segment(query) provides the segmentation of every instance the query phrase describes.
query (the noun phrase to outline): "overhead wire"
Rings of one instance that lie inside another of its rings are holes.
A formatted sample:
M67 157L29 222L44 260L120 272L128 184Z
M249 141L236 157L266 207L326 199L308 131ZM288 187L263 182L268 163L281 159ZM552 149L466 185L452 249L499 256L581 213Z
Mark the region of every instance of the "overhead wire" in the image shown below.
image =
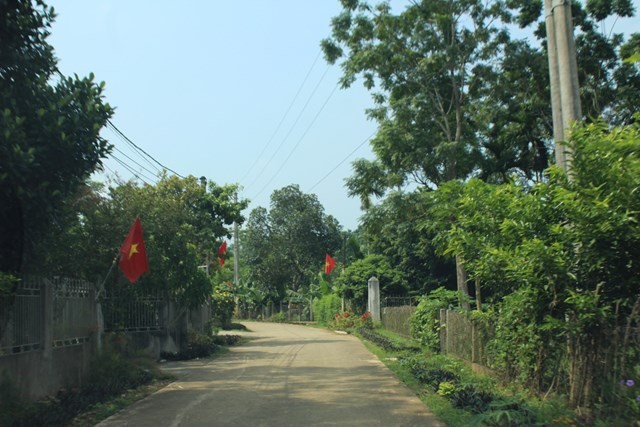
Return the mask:
M253 163L248 169L244 175L239 182L243 182L254 168L269 146L274 139L280 128L288 115L306 83L317 62L321 55L322 51L319 51L311 66L307 72L304 78L297 91L277 126L275 130Z
M184 179L185 177L166 166L161 163L148 153L136 144L129 138L116 126L113 123L110 119L107 119L107 126L111 128L119 137L133 147L138 154L142 153L158 165L163 168L179 177ZM149 184L139 176L132 167L112 154L110 156L135 176L147 184ZM152 174L155 174L156 172L151 171L114 146L116 150L140 167ZM66 79L66 76L57 68L54 70L61 79ZM150 164L159 171L147 158L141 155L141 158L145 159ZM154 180L141 173L139 173L152 182Z
M123 167L128 170L131 174L144 183L148 185L152 185L147 181L152 181L154 180L141 173L136 171L130 166L128 164L112 154L111 157L112 158ZM147 179L143 179L143 178L143 177Z
M141 168L147 172L153 174L151 175L155 175L157 172L152 171L147 168L139 163L117 147L114 146L114 149L131 161Z
M347 160L354 154L366 143L372 139L375 135L377 131L375 131L365 139L352 151L341 161L332 169L311 187L309 188L308 192L310 192L314 189L343 164Z
M108 119L107 121L110 126L130 144L136 149L143 153L152 160L158 165L177 176L184 179L185 177L175 171L167 166L161 163L147 152L132 141L119 129Z
M259 173L254 179L246 188L251 187L265 171L266 169L273 160L284 144L302 116L310 102L323 80L330 68L330 66L328 66L322 75L320 79L309 96L302 109L291 126L289 130L273 154L267 162L263 167Z
M268 186L284 167L292 155L303 140L306 135L322 112L337 89L339 85L336 84L331 92L322 105L298 141L295 145L291 150L279 168L266 183L258 193L253 198L257 198Z
M130 147L133 151L135 153L151 167L155 169L154 176L161 172L161 169L146 156L142 153L137 150L134 146L129 143L125 137L119 133L108 123L107 128L111 130L120 140L126 143L128 147Z

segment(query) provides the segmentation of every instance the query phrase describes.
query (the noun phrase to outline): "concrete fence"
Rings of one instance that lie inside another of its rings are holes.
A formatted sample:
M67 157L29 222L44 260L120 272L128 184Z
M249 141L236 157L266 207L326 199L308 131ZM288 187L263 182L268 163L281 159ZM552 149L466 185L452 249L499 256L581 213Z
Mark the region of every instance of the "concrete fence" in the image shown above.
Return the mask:
M3 376L7 376L13 386L22 392L26 397L37 398L54 392L62 386L77 386L88 373L89 363L95 349L91 339L95 334L96 317L94 300L95 296L94 283L60 278L48 279L24 278L13 296L0 298L0 372Z
M62 387L75 387L81 384L88 374L91 359L99 349L103 332L127 334L136 348L157 359L162 351L178 351L185 341L188 329L204 332L210 325L211 309L208 303L193 311L182 308L168 298L157 295L143 295L123 301L117 298L115 290L108 291L97 301L96 296L97 284L80 280L61 278L48 279L27 277L22 280L13 294L9 296L0 296L0 381L7 377L11 385L28 398L35 399L54 393Z

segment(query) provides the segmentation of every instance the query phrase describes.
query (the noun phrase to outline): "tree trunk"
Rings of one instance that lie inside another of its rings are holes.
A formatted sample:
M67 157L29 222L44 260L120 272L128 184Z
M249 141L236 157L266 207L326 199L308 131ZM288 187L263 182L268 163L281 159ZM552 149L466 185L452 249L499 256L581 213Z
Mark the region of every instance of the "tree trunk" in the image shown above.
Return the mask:
M476 308L478 311L482 311L481 294L481 287L480 280L476 278L475 283L476 304Z
M456 255L456 267L457 289L460 294L460 307L468 311L470 310L470 306L466 298L469 294L467 282L468 278L467 272L462 259L460 255Z

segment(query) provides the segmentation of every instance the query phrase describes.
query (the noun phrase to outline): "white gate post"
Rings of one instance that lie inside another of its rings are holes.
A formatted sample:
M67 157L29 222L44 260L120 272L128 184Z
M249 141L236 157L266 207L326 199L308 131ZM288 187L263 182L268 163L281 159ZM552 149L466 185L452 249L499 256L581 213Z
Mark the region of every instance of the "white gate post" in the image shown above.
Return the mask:
M381 322L380 309L380 299L379 280L373 275L368 281L368 310L371 314L373 321L377 322Z

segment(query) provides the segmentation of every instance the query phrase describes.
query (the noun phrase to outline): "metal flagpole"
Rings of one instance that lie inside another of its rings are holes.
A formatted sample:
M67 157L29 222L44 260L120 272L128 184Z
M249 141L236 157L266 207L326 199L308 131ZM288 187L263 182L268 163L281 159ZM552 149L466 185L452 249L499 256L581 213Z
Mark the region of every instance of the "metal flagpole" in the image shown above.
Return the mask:
M117 261L120 256L120 252L118 252L118 253L114 258L110 268L102 283L100 285L98 289L98 293L96 295L95 300L97 301L100 295L103 291L107 280L111 274L115 266Z

